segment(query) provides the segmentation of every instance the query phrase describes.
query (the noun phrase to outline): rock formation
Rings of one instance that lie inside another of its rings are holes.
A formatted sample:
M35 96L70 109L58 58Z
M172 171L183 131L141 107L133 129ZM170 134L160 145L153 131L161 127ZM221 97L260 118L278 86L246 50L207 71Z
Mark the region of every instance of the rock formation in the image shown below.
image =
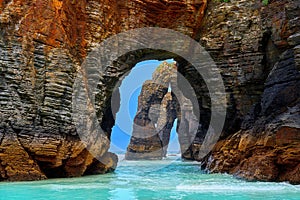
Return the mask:
M163 156L164 157L166 157L167 153L167 151L170 140L171 131L173 127L175 120L177 117L177 103L176 98L173 93L169 92L164 96L164 97L161 103L161 105L159 117L157 121L157 125L156 129L160 138L162 144Z
M259 31L262 37L262 41L257 40L250 43L246 38L252 35L259 39L259 36L253 31L243 35L241 41L238 35L242 32L245 27L240 23L224 24L225 27L240 24L232 36L233 41L228 40L224 40L224 47L218 44L219 40L215 39L216 35L212 35L205 36L205 40L209 46L217 47L213 50L216 54L225 53L218 58L228 57L226 65L233 66L235 62L242 58L242 62L236 64L240 65L247 61L246 68L242 67L245 71L237 72L237 76L240 72L245 73L245 79L237 79L237 81L244 81L247 89L247 95L251 95L254 97L248 99L254 100L255 93L259 91L260 80L264 80L264 76L267 76L264 85L263 95L257 96L261 99L251 108L249 113L244 118L239 131L232 135L222 140L216 145L214 150L203 162L203 168L207 169L211 172L228 172L249 180L280 181L288 181L299 184L300 183L299 174L300 155L299 146L300 132L299 87L300 80L299 65L299 33L300 29L299 25L299 13L300 1L273 1L271 4L261 10L259 14L259 25L263 30ZM246 108L248 104L246 99L240 97L238 98L232 98L242 102L236 102L238 110L237 117L242 110ZM255 53L255 46L258 52L262 50L265 54L263 58L260 62L264 67L255 69L258 65L254 63L258 61L259 53ZM225 37L224 32L219 28L208 26L208 29L214 29L217 33L224 33L217 36ZM228 11L234 8L229 5L216 9L224 12L224 9ZM225 14L219 15L224 21L228 21ZM208 24L218 24L213 21L208 22ZM253 20L248 27L254 25ZM240 92L235 94L238 95L244 94ZM241 103L246 106L240 107ZM252 43L257 42L258 46ZM228 70L233 70L229 66ZM255 16L255 10L252 16ZM245 55L249 55L248 59ZM240 87L237 83L233 83Z
M178 135L181 153L183 158L193 160L193 143L196 137L198 126L198 121L193 109L193 106L191 101L179 91L178 85L177 68L176 63L171 63L163 62L154 72L151 80L146 81L143 86L139 97L138 110L134 120L132 137L127 150L126 159L130 160L149 159L161 159L166 156L172 127L176 118L178 119L178 125L176 128ZM171 92L167 91L171 88Z
M155 71L151 80L146 81L143 85L138 102L138 110L134 120L132 137L125 157L127 160L150 159L161 159L166 156L166 150L169 142L171 129L177 116L176 107L176 99L168 90L171 84L171 80L176 80L176 65L163 62Z
M112 35L131 29L150 26L168 28L178 31L195 39L210 53L221 71L228 96L228 110L227 121L220 141L215 147L213 152L202 161L204 168L212 172L229 172L248 179L299 182L299 88L299 19L299 0L273 0L265 7L260 0L232 0L228 3L217 1L197 0L185 1L169 0L85 1L55 0L7 0L0 3L0 180L35 180L54 177L67 177L111 171L110 167L115 167L116 157L108 153L109 145L104 142L97 150L97 157L107 161L108 165L103 166L86 150L86 146L79 139L76 128L72 120L72 94L74 81L81 64L93 47ZM113 89L118 80L138 62L149 59L156 59L160 60L172 58L177 61L178 70L191 84L196 92L200 110L200 122L195 138L184 157L191 159L198 159L198 153L207 131L210 117L210 99L204 81L191 65L177 55L157 49L142 49L122 56L100 76L99 93L95 95L95 106L98 120L108 139L114 122L113 117L119 106L111 107L110 102ZM141 118L144 124L149 120Z
M100 1L96 0L88 1L52 0L23 0L9 1L0 1L0 164L0 180L36 180L46 178L80 176L87 173L105 171L95 158L86 149L85 145L79 139L76 128L72 120L72 97L73 85L81 64L92 48L110 36L123 31L141 27L158 26L177 30L188 35L193 36L199 28L207 4L206 0L196 1L173 1L167 0L161 1L155 0L139 1L135 0L123 1ZM96 102L98 121L109 139L114 121L113 116L117 109L113 111L109 105L113 87L120 76L128 71L139 61L152 58L163 59L170 57L170 53L158 51L143 50L135 55L124 56L111 67L111 71L107 74ZM109 145L103 141L103 145L98 148L96 157L106 161L106 155ZM112 157L109 163L117 161Z
M229 96L228 117L221 140L217 143L213 151L204 160L199 160L197 156L207 130L205 118L209 118L207 111L209 112L209 98L207 98L207 91L200 77L195 77L190 65L179 59L179 71L194 84L201 107L201 117L199 129L190 149L182 157L202 161L202 168L212 172L227 172L249 180L282 181L289 181L293 183L299 183L299 160L300 156L299 147L300 127L299 114L299 25L299 1L274 1L266 7L262 7L260 11L248 8L258 6L255 1L233 1L229 4L210 2L199 36L200 41L211 53L221 70ZM237 7L240 11L237 17L233 12ZM280 7L285 7L285 11L279 12Z
M259 103L255 104L250 113L246 116L242 126L242 130L225 140L219 142L211 155L207 157L206 168L214 172L229 172L241 177L251 180L280 181L289 181L293 183L300 183L299 175L300 165L300 87L299 89L300 81L299 65L296 60L299 56L300 40L296 39L297 35L290 35L289 42L292 48L283 52L268 77L265 86L264 92Z

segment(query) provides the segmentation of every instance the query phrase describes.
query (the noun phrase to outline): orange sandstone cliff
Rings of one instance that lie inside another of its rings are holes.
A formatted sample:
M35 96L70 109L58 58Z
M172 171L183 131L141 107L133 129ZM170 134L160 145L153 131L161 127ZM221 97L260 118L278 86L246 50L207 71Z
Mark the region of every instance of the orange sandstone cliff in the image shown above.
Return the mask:
M77 1L71 0L0 0L0 180L6 181L27 180L36 180L57 177L71 177L112 171L116 167L117 157L108 151L109 143L98 148L98 156L108 161L106 166L87 151L85 146L79 139L72 117L72 99L73 85L80 66L92 48L109 37L127 30L144 27L159 27L173 29L194 38L210 53L220 70L225 84L228 100L228 113L222 136L212 152L202 160L202 167L212 172L228 172L250 180L285 181L300 183L300 147L299 87L300 53L299 0L271 0L268 6L263 6L260 0L231 0L229 4L211 0L88 0ZM113 116L118 108L110 108L111 86L117 83L119 77L127 72L140 60L174 58L178 63L178 71L187 78L197 93L201 115L201 127L188 152L183 156L187 159L198 160L198 150L206 133L210 115L210 105L207 90L202 79L185 60L173 54L151 49L144 49L124 56L114 63L96 99L98 121L109 139L114 122Z

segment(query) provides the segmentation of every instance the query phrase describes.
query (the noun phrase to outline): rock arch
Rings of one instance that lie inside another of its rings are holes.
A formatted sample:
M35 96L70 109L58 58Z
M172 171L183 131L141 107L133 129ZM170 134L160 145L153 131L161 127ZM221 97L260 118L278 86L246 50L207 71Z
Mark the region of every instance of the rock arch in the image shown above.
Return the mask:
M193 111L193 107L192 102L179 92L173 92L178 90L177 77L178 72L176 63L172 63L162 62L153 73L151 80L144 82L141 93L139 97L138 110L134 119L133 130L132 136L129 144L125 158L129 160L150 159L161 159L166 156L171 132L175 119L179 118L179 124L177 130L182 157L184 157L191 153L191 148L192 144L195 139L199 121ZM170 87L171 91L167 91Z
M214 172L225 172L234 173L249 179L285 181L299 182L299 156L289 157L289 155L299 155L299 113L299 87L293 87L299 85L299 1L277 0L271 1L267 7L263 7L257 0L236 0L227 4L217 1L195 0L178 1L168 0L129 0L125 1L95 0L85 1L27 0L11 1L0 1L0 169L0 180L36 180L51 177L66 177L79 176L94 172L103 173L110 170L96 161L88 152L78 138L71 116L72 108L71 102L72 86L80 65L92 48L110 36L128 30L141 27L156 27L169 28L190 36L198 41L211 53L222 73L228 95L228 121L223 132L222 140L215 148L213 154L204 161L204 167ZM124 55L110 70L121 72L129 70L137 62L148 59L165 59L175 57L169 53L150 50L142 50L130 55ZM115 82L115 77L110 77L102 93L98 95L99 99L104 98L98 113L101 124L109 136L113 120L112 116L116 109L107 107L110 95L110 84ZM200 78L194 75L192 68L184 60L177 58L181 66L179 70L190 82L194 83L199 102L203 102L203 110L209 111L210 102L201 91L205 90ZM264 158L259 157L261 152L253 151L257 147L268 153ZM262 163L271 163L273 172L268 171ZM106 158L114 156L105 154L105 148L99 152ZM281 152L280 159L274 159L274 152ZM282 69L291 73L281 76ZM287 141L276 140L287 136ZM257 105L247 114L253 104ZM279 170L284 168L288 169L285 173ZM249 153L245 158L245 149ZM280 93L277 88L287 93ZM286 144L293 140L293 145ZM268 75L273 68L273 74ZM289 94L294 94L292 100ZM206 117L200 120L206 122ZM229 152L230 147L235 150ZM287 97L281 101L282 96ZM257 168L261 173L257 174Z

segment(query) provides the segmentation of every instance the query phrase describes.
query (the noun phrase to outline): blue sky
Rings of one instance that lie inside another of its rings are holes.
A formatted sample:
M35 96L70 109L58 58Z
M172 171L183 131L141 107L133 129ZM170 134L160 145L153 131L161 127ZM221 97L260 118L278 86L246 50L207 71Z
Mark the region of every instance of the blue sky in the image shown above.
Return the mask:
M129 143L132 131L133 121L135 115L137 110L138 98L141 91L141 87L146 80L151 80L153 71L164 61L151 60L138 63L131 71L122 82L120 87L121 103L120 109L116 116L116 123L113 129L111 139L111 146L110 151L115 152L125 151ZM171 138L169 147L169 151L179 151L178 138L176 132L176 128L177 120L171 132ZM167 60L167 62L173 62L173 60Z

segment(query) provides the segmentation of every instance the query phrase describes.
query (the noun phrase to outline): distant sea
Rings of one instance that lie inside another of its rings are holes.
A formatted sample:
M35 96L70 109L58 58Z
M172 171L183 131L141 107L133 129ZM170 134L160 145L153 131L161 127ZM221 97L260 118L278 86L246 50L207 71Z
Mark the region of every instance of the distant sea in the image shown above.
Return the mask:
M31 199L38 200L53 200L66 199L73 200L77 199L118 200L132 200L139 199L143 200L152 199L158 200L165 199L182 199L195 200L199 199L234 200L258 199L269 200L300 200L300 185L292 185L288 183L254 182L247 182L243 180L237 179L230 175L222 174L205 174L199 168L199 163L193 162L184 162L180 160L180 156L176 154L172 154L165 159L160 161L124 161L124 154L119 154L119 165L114 173L77 178L61 179L56 179L34 182L18 182L12 183L0 182L0 199L14 200L18 199L23 200Z

